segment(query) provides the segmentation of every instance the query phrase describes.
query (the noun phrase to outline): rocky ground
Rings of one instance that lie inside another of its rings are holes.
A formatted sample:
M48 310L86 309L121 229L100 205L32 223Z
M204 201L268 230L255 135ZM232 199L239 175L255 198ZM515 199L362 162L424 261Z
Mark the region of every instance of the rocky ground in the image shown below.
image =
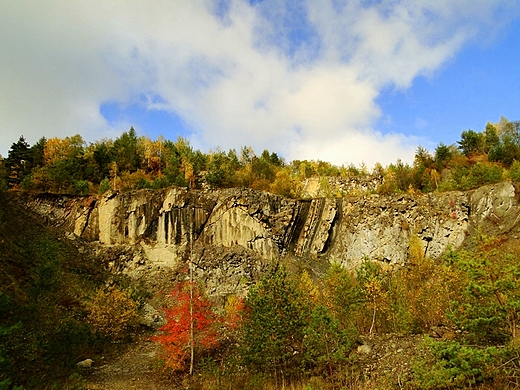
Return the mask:
M375 335L363 337L363 345L359 346L355 352L355 375L360 380L354 388L359 389L392 389L409 388L409 382L412 377L413 362L416 357L421 355L423 350L421 345L424 335L393 335ZM143 334L136 337L135 341L119 352L95 362L91 368L85 369L86 389L91 390L168 390L181 388L162 376L158 363L159 346L150 340L150 334Z
M377 335L365 336L363 339L364 344L358 347L356 353L356 357L365 382L362 387L368 389L395 389L410 388L410 382L413 378L413 370L414 360L424 353L424 348L422 345L425 335L406 335L386 334L384 335Z
M113 355L94 362L91 368L85 369L84 376L87 382L86 389L91 390L164 390L174 388L171 383L166 383L161 379L160 370L158 367L158 360L159 346L150 340L150 333L138 335L134 341L123 350Z

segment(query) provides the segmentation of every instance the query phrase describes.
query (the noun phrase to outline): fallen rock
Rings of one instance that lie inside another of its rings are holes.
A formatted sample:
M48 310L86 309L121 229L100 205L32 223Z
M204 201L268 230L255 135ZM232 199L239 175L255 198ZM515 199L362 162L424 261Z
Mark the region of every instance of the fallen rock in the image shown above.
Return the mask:
M146 302L141 310L140 325L142 325L151 328L156 329L162 326L166 323L164 318L161 315L158 310L151 305Z
M359 346L358 345L357 352L363 354L368 354L370 353L372 349L370 345L364 344Z
M91 368L94 361L91 359L86 359L84 360L79 362L75 365L79 368Z

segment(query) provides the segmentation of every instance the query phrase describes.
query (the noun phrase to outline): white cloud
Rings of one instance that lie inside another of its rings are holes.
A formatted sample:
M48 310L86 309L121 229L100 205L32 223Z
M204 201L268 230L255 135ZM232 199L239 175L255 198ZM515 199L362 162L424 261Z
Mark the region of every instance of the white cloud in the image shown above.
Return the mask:
M143 94L161 96L165 101L158 104L150 101L150 109L162 108L174 111L195 130L194 144L204 148L252 146L258 153L265 148L282 153L289 159L319 159L341 164L366 162L370 167L377 161L387 164L399 158L411 161L418 141L401 134L382 135L372 128L381 113L375 102L382 87L408 88L415 77L433 72L484 26L489 32L496 24L494 12L509 2L485 0L427 0L379 1L365 8L360 0L346 1L340 6L337 1L302 2L298 9L288 11L284 0L267 0L252 6L241 0L229 1L229 10L220 18L213 14L217 3L207 0L161 0L67 1L63 0L35 1L4 0L0 6L0 125L0 153L4 154L21 133L32 143L42 136L64 136L80 133L89 141L113 136L127 128L128 122L110 126L99 112L101 104L108 101L129 104ZM309 19L297 43L292 34L303 16Z
M357 131L346 132L334 138L315 138L313 142L297 143L291 145L291 153L295 155L310 155L319 156L322 161L337 161L342 162L346 165L356 161L356 165L363 163L370 169L378 162L382 162L382 155L388 164L399 160L412 162L419 140L414 138L396 134L391 134L384 136L377 132L370 130L355 130Z

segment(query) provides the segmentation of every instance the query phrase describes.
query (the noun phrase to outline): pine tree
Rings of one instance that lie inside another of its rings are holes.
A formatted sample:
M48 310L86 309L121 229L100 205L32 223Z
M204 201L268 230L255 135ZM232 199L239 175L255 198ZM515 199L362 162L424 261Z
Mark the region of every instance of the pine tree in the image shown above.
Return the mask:
M261 370L277 377L285 378L291 375L300 365L301 360L302 344L308 311L308 307L302 304L296 284L291 281L282 267L277 267L273 272L250 289L245 301L246 309L244 315L242 342L245 364L254 370Z
M22 134L17 143L13 143L4 162L7 175L8 186L12 188L20 184L24 177L30 173L32 166L32 154L29 145Z

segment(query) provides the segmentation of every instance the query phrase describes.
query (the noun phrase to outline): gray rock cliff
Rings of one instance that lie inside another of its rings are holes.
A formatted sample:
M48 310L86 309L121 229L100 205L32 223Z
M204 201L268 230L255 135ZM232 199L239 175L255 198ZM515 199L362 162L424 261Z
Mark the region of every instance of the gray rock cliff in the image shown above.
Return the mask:
M467 192L383 196L373 195L293 200L270 194L243 189L232 189L216 191L192 191L182 188L115 193L100 197L75 197L44 194L38 195L20 194L20 202L38 214L48 223L61 228L71 238L80 238L99 247L133 246L135 254L123 268L129 274L177 267L184 261L188 252L193 250L197 273L208 281L215 295L233 293L231 286L245 284L254 279L256 273L273 260L285 257L313 263L316 259L340 261L346 268L354 268L365 259L383 261L392 265L402 265L407 261L410 237L415 234L422 240L425 256L437 258L450 247L456 249L464 245L470 235L477 231L493 235L514 234L518 228L520 209L518 191L511 182L504 182Z

